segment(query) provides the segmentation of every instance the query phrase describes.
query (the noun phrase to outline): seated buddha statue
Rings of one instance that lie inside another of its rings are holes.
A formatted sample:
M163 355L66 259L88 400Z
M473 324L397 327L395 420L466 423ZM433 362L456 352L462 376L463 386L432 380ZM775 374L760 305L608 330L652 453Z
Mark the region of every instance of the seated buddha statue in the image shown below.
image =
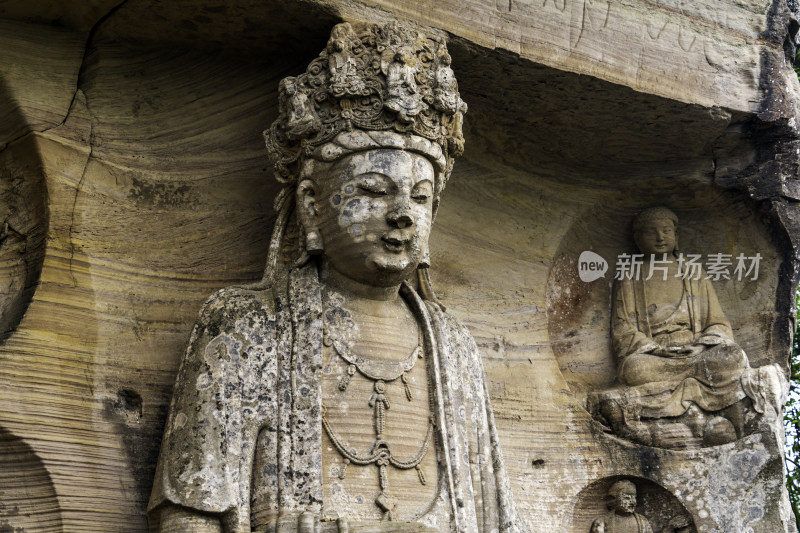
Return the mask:
M701 270L691 274L676 253L678 241L678 217L664 206L643 210L633 221L634 241L644 257L641 271L615 281L612 298L612 346L617 362L617 389L600 394L600 411L617 434L638 442L666 447L682 447L697 442L710 446L733 441L745 435L748 412L763 413L768 402L776 412L780 409L781 372L775 365L752 370L744 351L734 340L731 327L721 308L710 280Z
M397 24L352 26L344 22L333 29L332 43L302 74L281 83L278 118L265 133L268 153L283 189L276 198L277 217L262 283L220 290L204 304L178 374L165 430L149 510L153 530L165 532L494 532L525 532L511 495L478 351L470 333L446 312L435 296L428 275L428 239L442 192L463 142L460 117L466 110L453 78L446 87L436 87L437 71L450 66L444 42ZM387 72L399 56L418 86L405 95L401 114L387 86ZM444 90L454 106L437 106L433 95Z
M594 520L590 529L590 533L653 533L652 527L647 518L635 511L637 504L637 490L635 484L628 480L620 480L611 485L607 493L609 511L603 516Z

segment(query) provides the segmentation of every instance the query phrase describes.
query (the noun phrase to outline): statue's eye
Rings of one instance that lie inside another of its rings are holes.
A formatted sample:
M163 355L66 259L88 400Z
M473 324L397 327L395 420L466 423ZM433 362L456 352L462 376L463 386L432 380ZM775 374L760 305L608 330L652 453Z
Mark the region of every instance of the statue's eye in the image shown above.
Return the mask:
M432 187L428 181L424 181L417 184L413 189L411 193L411 197L416 201L420 203L425 203L431 198L432 194Z
M423 203L427 201L430 197L430 195L423 191L424 192L416 192L412 194L412 198L417 201L421 203Z
M361 181L358 185L358 188L363 191L369 194L376 195L386 195L388 191L384 183L377 180L371 179Z

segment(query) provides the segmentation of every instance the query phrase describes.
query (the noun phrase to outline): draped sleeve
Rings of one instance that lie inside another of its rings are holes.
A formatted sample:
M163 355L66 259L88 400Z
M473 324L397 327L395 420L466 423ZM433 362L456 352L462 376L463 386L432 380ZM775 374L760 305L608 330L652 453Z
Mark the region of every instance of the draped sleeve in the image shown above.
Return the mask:
M728 341L733 341L733 335L731 326L720 306L716 293L710 281L704 278L692 283L692 287L693 299L697 307L699 324L697 337L706 336L716 336Z
M513 533L527 533L527 526L518 514L501 450L498 434L490 401L482 361L474 340L469 331L454 318L443 312L438 305L428 304L432 326L436 338L441 377L438 393L444 398L441 407L447 442L446 450L452 483L454 510L459 531L471 531Z
M177 375L148 510L149 514L168 502L202 513L222 516L233 531L248 530L250 478L256 437L260 429L274 427L276 395L277 305L270 292L229 288L212 295L201 310Z
M617 280L614 284L612 298L612 345L614 353L620 361L631 354L638 353L648 353L659 346L639 328L639 314L647 311L637 309L636 300L634 292L633 280Z

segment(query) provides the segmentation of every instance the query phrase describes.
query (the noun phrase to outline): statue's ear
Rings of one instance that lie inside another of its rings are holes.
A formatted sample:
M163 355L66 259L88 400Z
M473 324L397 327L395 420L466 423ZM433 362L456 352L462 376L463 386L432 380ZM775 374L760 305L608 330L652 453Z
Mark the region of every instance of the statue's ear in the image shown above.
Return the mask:
M298 185L296 195L296 202L298 218L300 223L303 228L305 236L304 248L309 255L318 255L322 254L324 249L321 236L318 227L318 212L316 200L316 184L310 179L302 179Z
M299 220L306 231L316 229L317 223L318 212L316 200L316 184L310 179L302 179L297 187L296 198L296 203Z

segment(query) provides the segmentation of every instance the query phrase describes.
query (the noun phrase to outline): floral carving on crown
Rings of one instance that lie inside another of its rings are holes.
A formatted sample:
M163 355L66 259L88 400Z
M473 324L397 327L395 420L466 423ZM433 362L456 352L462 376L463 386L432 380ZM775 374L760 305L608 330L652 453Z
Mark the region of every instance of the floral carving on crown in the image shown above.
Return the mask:
M274 165L276 177L281 183L290 183L297 179L297 164L302 155L310 155L314 149L334 139L339 133L356 129L368 131L390 131L423 137L441 146L449 171L454 157L463 154L462 117L468 106L461 100L444 39L427 37L415 30L397 23L365 25L357 34L350 23L341 23L333 28L326 47L301 76L284 78L279 84L279 116L264 134L269 156Z

